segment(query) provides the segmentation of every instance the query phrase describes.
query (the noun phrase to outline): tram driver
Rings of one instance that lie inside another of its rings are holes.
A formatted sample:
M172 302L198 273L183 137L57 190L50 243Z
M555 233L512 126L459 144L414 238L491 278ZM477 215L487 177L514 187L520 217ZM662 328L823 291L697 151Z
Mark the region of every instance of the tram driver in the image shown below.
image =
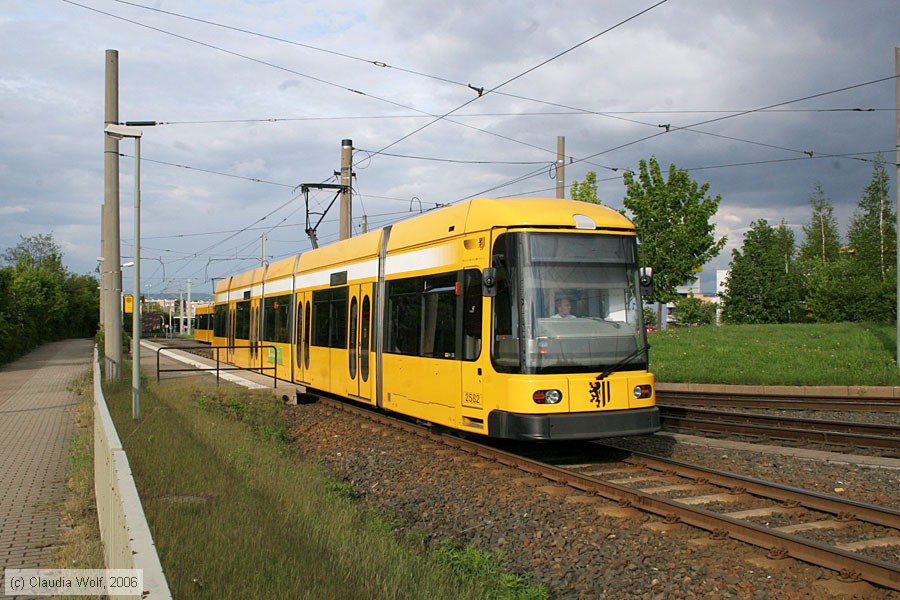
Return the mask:
M556 313L550 318L576 318L576 316L572 313L571 298L568 296L561 296L556 299Z

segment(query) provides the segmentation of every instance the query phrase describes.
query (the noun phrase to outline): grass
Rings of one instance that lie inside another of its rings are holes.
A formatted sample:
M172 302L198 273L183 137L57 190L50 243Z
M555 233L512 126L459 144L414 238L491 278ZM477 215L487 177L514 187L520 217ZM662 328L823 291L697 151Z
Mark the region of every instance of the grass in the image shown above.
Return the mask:
M546 598L546 592L520 577L503 573L500 558L460 550L457 556L445 545L437 552L423 553L421 539L398 539L391 519L361 507L352 486L329 475L320 464L305 462L291 450L288 432L282 421L283 405L267 391L251 392L231 386L191 382L147 384L142 391L142 422L131 421L130 382L122 382L106 390L107 400L125 447L174 598Z
M390 517L361 508L354 486L326 472L321 464L305 462L291 450L289 432L282 418L283 407L268 391L249 392L235 386L165 381L162 387L145 381L142 394L142 422L131 421L131 384L127 380L106 388L108 402L125 446L174 597L207 598L233 597L252 598L547 598L547 591L524 577L504 572L502 558L472 547L459 549L446 542L424 553L426 535L419 531L399 540ZM762 385L900 385L900 374L895 363L896 331L893 324L835 324L761 325L677 328L650 334L651 366L659 381ZM77 532L60 554L60 566L87 568L99 566L99 541L91 533L93 495L90 428L81 428L70 449L70 487L75 497L65 508ZM80 409L81 422L91 416Z
M839 323L834 324L732 325L675 328L650 334L650 367L659 382L679 382L758 385L900 386L900 373L895 362L896 342L896 329L893 324Z

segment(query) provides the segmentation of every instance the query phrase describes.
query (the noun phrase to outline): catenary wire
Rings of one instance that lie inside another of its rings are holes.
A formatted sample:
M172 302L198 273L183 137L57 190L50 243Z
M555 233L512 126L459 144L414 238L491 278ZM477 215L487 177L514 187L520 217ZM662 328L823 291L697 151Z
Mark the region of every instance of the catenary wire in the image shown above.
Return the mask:
M376 155L408 139L434 124L446 118L483 97L523 77L592 41L605 34L610 32L664 4L669 0L661 0L655 4L629 17L577 44L506 80L489 90L480 91L477 97L473 98L441 116L431 121L385 146L373 154Z

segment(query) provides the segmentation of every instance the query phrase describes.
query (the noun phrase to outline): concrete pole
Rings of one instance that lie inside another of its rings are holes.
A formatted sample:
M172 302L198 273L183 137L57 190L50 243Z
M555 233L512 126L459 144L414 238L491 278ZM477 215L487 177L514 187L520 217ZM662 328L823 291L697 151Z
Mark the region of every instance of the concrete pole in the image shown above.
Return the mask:
M341 185L346 187L341 193L340 216L340 240L349 239L352 234L351 230L352 216L352 198L350 188L351 184L352 154L352 140L348 139L342 140L341 164Z
M188 311L187 322L188 330L187 332L189 336L192 334L192 320L194 313L192 302L192 283L191 279L187 279L187 307Z
M184 320L185 315L184 304L184 290L180 288L179 293L179 307L180 311L179 322L179 333L184 334L185 327Z
M104 134L104 180L103 257L103 278L105 282L106 297L104 330L105 334L105 376L107 381L117 380L121 376L122 354L122 296L120 255L119 204L119 141L113 137ZM105 57L105 124L117 124L119 119L118 102L118 51L107 49Z
M104 254L105 216L105 202L101 206L101 240L100 256L98 260L99 296L99 326L101 330L105 330L106 324L106 307L108 290L106 287L106 281L104 263ZM105 357L105 345L102 352Z
M557 150L556 173L556 197L559 199L565 199L565 136L557 136Z
M135 137L134 196L134 214L133 225L134 249L133 285L132 342L133 346L132 350L133 408L133 420L139 420L141 416L140 367L140 344L142 329L141 272L141 232L140 223L141 206L140 183L141 141L140 137Z
M895 160L895 184L897 200L895 207L895 214L897 218L895 225L897 236L896 255L897 253L897 324L896 363L900 368L900 47L895 47L895 73L897 76L895 79L895 98L896 106L898 110L895 114L896 129L895 136L896 149Z

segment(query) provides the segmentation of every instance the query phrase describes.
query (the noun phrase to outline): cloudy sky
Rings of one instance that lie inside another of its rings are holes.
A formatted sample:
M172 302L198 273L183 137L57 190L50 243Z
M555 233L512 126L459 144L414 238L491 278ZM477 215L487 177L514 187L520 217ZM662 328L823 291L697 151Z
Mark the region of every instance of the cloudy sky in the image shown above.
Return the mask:
M621 1L605 0L542 1L190 0L4 0L0 18L0 250L17 244L21 236L52 232L72 272L89 273L97 267L103 185L104 51L119 50L120 121L153 120L161 124L145 130L142 145L142 245L145 292L179 291L191 278L195 292L210 292L212 279L259 265L263 233L269 261L307 250L306 211L299 184L329 182L340 165L341 139L354 141L354 231L359 232L364 214L371 229L471 197L555 196L553 173L557 136L566 136L566 184L596 170L603 203L620 209L624 192L621 174L651 156L684 169L722 198L716 221L717 233L730 241L721 256L705 268L703 291L712 291L712 274L726 265L752 220L785 221L797 230L810 219L809 197L818 181L832 200L843 232L872 173L872 159L882 151L889 163L894 199L895 97L894 47L900 45L900 11L895 0L722 2L718 0ZM132 255L133 142L121 142L122 261ZM337 204L318 228L320 244L337 240ZM310 192L310 209L321 214L333 198L331 192Z

